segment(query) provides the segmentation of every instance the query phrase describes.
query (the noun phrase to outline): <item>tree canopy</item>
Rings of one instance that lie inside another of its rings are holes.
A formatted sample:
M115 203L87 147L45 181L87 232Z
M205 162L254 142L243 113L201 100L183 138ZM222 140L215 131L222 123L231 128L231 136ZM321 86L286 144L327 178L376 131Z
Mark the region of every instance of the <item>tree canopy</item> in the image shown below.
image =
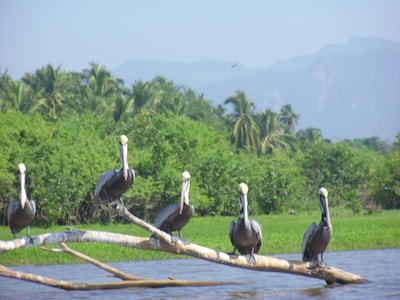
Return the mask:
M30 182L31 198L37 201L38 211L34 223L41 225L112 221L115 216L111 210L95 208L91 200L91 195L98 176L106 170L119 167L118 138L122 133L129 137L129 164L137 173L135 184L124 196L124 202L131 211L147 220L152 220L156 212L164 205L178 201L181 171L188 170L192 175L192 187L190 197L198 215L238 215L236 185L242 181L249 185L249 210L251 214L277 213L290 210L316 207L315 193L322 184L330 191L332 205L350 205L354 212L373 207L400 208L399 168L400 134L396 136L396 143L389 144L376 137L332 142L324 139L319 128L295 129L302 119L288 103L276 112L269 109L258 113L252 100L247 97L245 91L238 91L218 107L189 87L178 85L164 77L157 77L147 82L137 81L128 88L105 68L91 62L88 68L79 73L70 72L48 65L24 76L21 80L14 80L5 72L0 74L0 179L1 188L0 221L5 225L8 203L18 197L16 170L18 163L25 162Z

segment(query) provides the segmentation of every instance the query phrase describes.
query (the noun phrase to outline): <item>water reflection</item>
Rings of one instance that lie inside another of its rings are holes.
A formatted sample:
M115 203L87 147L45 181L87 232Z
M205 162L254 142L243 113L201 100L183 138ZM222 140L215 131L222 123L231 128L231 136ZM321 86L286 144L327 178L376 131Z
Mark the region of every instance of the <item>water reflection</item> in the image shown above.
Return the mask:
M0 277L0 299L35 299L39 298L48 299L94 299L103 298L124 299L133 297L137 299L185 299L189 298L202 299L290 299L296 298L305 299L353 299L400 298L398 283L400 276L400 249L386 249L384 250L336 252L327 252L324 256L324 261L331 265L362 276L370 280L368 284L338 285L327 286L323 280L278 273L260 272L220 265L197 259L146 261L118 263L112 263L111 265L125 272L154 279L164 279L171 276L177 279L200 280L232 281L239 284L209 287L172 287L152 289L148 288L129 288L116 291L111 290L89 291L65 291L37 284ZM74 265L30 266L12 267L13 269L59 279L77 282L106 282L120 280L108 276L108 273L88 264ZM277 255L285 259L299 260L301 254Z

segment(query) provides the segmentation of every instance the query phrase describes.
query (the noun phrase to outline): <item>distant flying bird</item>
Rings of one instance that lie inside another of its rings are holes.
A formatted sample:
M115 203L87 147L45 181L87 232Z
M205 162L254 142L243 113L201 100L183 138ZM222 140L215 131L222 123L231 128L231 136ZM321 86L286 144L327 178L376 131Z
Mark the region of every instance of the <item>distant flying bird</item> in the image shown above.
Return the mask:
M249 220L248 217L247 205L248 205L247 197L248 191L248 186L244 183L240 183L239 188L239 197L240 215L238 221L232 221L229 228L229 235L231 242L234 247L233 254L235 253L236 249L242 254L251 254L258 253L260 248L262 244L262 231L260 225L254 220Z
M236 67L238 64L238 62L235 63L229 67L233 68Z
M182 239L181 229L188 223L191 218L194 211L194 206L189 203L190 176L190 175L186 170L182 175L182 185L180 203L178 204L176 203L168 205L159 211L155 218L154 226L161 230L170 234L174 231L178 231L179 237Z
M27 188L26 190L27 184L26 167L23 163L19 163L17 171L20 185L19 192L20 201L15 201L11 202L8 208L8 220L9 226L13 235L15 240L16 233L19 233L25 226L27 229L27 234L30 238L30 225L36 213L36 204L34 200L29 200L28 195Z
M319 189L318 194L322 216L320 223L317 225L314 223L310 224L303 236L302 249L302 257L303 261L311 261L313 267L317 266L318 262L318 256L321 255L321 261L323 264L323 255L330 241L332 233L332 225L330 219L329 209L328 204L328 190L323 187Z
M117 204L117 209L121 211L125 208L124 207L122 196L133 184L135 179L135 172L133 169L129 169L128 162L128 139L126 135L121 135L119 142L120 147L121 169L115 170L110 170L100 175L96 184L93 199L96 204Z

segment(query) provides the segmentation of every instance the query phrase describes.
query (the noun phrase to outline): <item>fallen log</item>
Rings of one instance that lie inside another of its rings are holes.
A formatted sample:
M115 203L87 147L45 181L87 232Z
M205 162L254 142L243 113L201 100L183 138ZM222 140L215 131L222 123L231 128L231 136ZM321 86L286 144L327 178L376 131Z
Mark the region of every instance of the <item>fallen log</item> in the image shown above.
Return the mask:
M23 280L63 289L68 290L84 290L107 289L116 289L132 287L146 287L155 288L171 286L211 286L227 284L235 284L230 282L197 281L181 280L172 280L168 279L162 280L146 279L117 281L113 282L95 283L81 283L59 280L30 273L12 270L0 264L0 276Z
M74 229L70 229L65 232L48 233L30 238L26 237L10 241L0 241L0 253L6 251L10 251L17 248L38 246L66 242L94 242L105 243L135 248L150 250L167 252L190 256L221 264L255 270L260 271L277 272L322 279L329 284L337 283L342 284L367 282L366 278L323 264L311 268L310 263L288 260L254 254L255 262L247 255L233 255L178 239L164 232L136 217L132 215L129 211L125 209L124 215L128 220L152 233L153 238L141 237L105 232L87 230L83 231Z
M52 278L24 272L12 270L0 264L0 276L23 280L67 290L83 290L106 289L117 289L131 287L148 287L153 288L179 286L211 286L231 284L236 284L233 282L207 281L203 281L168 279L163 280L151 279L128 274L101 262L93 258L71 249L64 243L60 242L61 249L49 249L44 247L40 247L45 251L60 252L64 252L79 258L100 268L112 274L113 276L124 280L124 282L87 283L80 283L54 279Z

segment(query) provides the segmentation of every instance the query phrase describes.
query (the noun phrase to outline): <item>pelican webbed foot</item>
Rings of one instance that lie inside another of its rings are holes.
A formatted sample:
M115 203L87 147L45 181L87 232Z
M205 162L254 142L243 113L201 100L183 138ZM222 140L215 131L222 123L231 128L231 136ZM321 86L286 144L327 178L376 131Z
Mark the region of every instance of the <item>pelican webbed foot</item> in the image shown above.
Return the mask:
M119 198L114 200L115 201L110 202L110 206L114 207L115 205L115 209L117 210L119 216L123 216L125 211L125 208L122 197Z
M322 268L330 269L330 267L328 265L321 261L321 262L318 263L318 266Z
M246 261L248 261L248 263L252 263L254 266L257 262L253 253L245 255L249 257L250 258Z
M249 256L248 262L251 263L253 263L255 265L257 263L256 259L254 255L254 249L253 247L250 254L248 254Z
M310 264L308 269L312 270L317 268L320 264L318 261L312 260L308 262L310 263Z
M176 244L181 240L180 238L176 237L171 234L171 243Z

